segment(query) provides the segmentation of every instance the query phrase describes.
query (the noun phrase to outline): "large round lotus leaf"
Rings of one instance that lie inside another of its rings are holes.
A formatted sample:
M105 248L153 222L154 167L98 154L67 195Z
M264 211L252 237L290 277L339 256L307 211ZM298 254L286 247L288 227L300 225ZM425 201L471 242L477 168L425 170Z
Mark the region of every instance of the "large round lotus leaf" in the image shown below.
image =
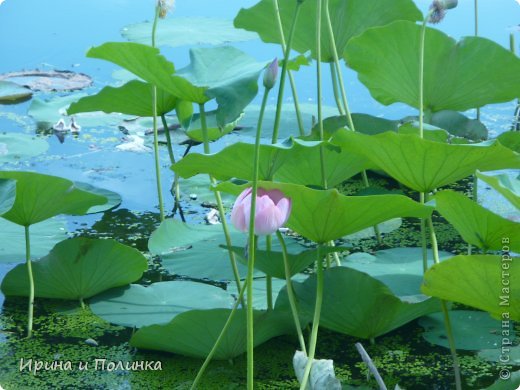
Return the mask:
M481 107L487 104L509 101L517 97L520 86L520 59L512 53L493 41L479 37L466 37L458 42L439 30L427 28L425 39L424 78L424 107L433 112L444 110L464 111L471 108ZM400 20L382 27L373 28L352 39L346 46L345 57L347 64L356 71L361 82L365 84L375 99L386 105L401 102L417 108L419 104L419 52L421 33L421 26L409 21Z
M322 182L322 175L320 170L314 167L321 165L321 151L323 151L323 158L328 185L333 186L337 185L369 167L367 159L357 154L347 152L326 142L314 141L305 141L292 138L285 142L273 145L260 145L260 152L259 176L261 180L268 180L272 178L277 181L314 186L320 186ZM218 179L225 180L232 178L251 180L253 173L253 162L251 158L254 152L254 144L237 142L214 154L206 155L195 153L190 154L172 166L173 171L186 178L201 173L207 173Z
M82 73L78 73L66 70L27 70L11 72L0 75L0 79L12 81L29 88L33 91L43 91L47 92L64 91L71 91L86 88L92 84L92 78L87 75Z
M420 20L423 16L411 0L394 0L389 8L387 0L330 0L329 7L337 53L341 55L348 41L353 37L372 27L385 25L396 20L408 20L413 21ZM296 5L302 3L292 45L293 49L301 53L311 50L313 58L316 58L316 17L317 7L315 1L298 2L294 1L279 1L279 8L285 37L288 37L294 16ZM275 9L271 0L262 0L249 9L241 9L234 22L235 27L257 32L264 42L280 43L280 36L276 18ZM323 27L321 44L322 50L321 57L322 61L333 62L333 56L332 47L328 30ZM322 17L322 26L327 26L324 11Z
M191 357L205 358L212 348L230 314L231 309L213 309L211 310L193 310L177 315L170 323L163 325L154 325L141 328L133 335L130 341L131 345L138 348L165 351ZM257 346L276 336L294 333L294 324L289 313L270 311L265 312L254 310L254 345ZM227 360L243 354L247 350L246 311L240 308L235 314L232 321L213 358L219 360Z
M90 208L97 205L102 205L107 202L107 198L99 195L81 190L75 187L74 183L68 180L58 177L29 172L11 171L0 171L0 178L16 180L16 199L14 205L10 211L3 215L3 218L23 226L28 226L60 214L70 214L79 215L87 213Z
M17 103L26 100L32 96L32 91L13 82L0 80L0 104L8 104Z
M520 132L514 131L506 131L498 136L497 138L501 144L518 153L520 153Z
M334 267L324 271L324 289L320 325L331 330L357 337L371 339L397 328L421 316L441 310L438 300L429 299L418 303L406 303L393 294L388 287L376 279L362 272L346 267ZM293 283L294 288L302 315L312 316L316 297L316 274L312 276L302 283Z
M241 119L243 115L239 115L234 121L220 126L217 120L218 111L211 111L206 114L206 121L208 141L214 141L233 131ZM200 114L194 114L190 122L188 131L186 129L186 134L189 138L198 142L202 142L204 141L202 129L202 124L200 118Z
M470 119L461 113L454 111L444 110L434 113L431 118L430 124L446 130L452 135L472 140L478 141L487 139L488 135L488 131L485 125L477 119Z
M377 225L380 233L386 234L391 232L400 228L402 224L402 218L396 218L380 223ZM370 227L349 235L343 237L343 240L350 242L362 239L374 237L376 236L375 232L373 227Z
M253 289L253 307L258 310L267 310L267 289L266 278L258 278L254 280ZM276 302L278 296L281 290L287 285L285 280L273 278L272 281L272 302ZM236 284L232 283L227 287L227 291L237 296L239 293L237 289ZM291 278L294 283L296 281L301 282L303 281L309 276L301 274L298 274ZM247 296L247 293L244 294L245 300Z
M160 19L157 26L156 37L156 46L170 46L175 47L189 45L189 46L201 44L210 45L219 45L232 42L244 41L255 39L255 35L251 33L234 28L232 22L228 20L212 18L198 17L192 17L188 18L178 18ZM123 37L131 41L149 45L151 42L152 22L145 22L124 26L121 32Z
M185 202L190 202L198 207L203 203L215 204L215 193L210 187L210 182L207 174L202 174L191 177L188 179L179 178L181 197ZM232 207L236 197L226 193L221 193L221 195L224 207ZM190 195L195 195L197 199L191 199Z
M335 189L329 190L316 190L300 185L285 183L277 183L262 181L257 184L266 190L277 189L292 199L292 207L287 226L301 235L313 241L320 243L325 243L396 217L408 217L427 218L431 213L432 207L421 205L402 195L344 196ZM223 182L216 187L223 191L238 194L243 190L245 186L238 186L228 182Z
M384 283L391 291L402 299L406 297L412 298L420 293L420 289L423 278L423 260L421 248L393 248L391 249L378 251L372 254L362 252L354 253L346 257L342 262L343 266L349 267L368 274ZM441 261L453 257L452 253L440 251L439 254ZM428 259L430 266L433 262L432 251L428 249Z
M30 226L31 258L37 258L42 257L48 254L55 244L68 238L67 229L67 223L63 217L55 217ZM0 263L12 263L25 261L25 245L24 228L19 225L2 218L0 218Z
M487 349L496 347L502 343L502 322L491 318L488 313L477 311L458 310L449 312L451 326L457 349L468 350L476 350ZM419 319L419 323L425 330L423 336L427 341L433 344L449 348L448 339L446 335L446 330L442 313L435 313ZM515 338L514 331L511 331L511 340Z
M487 349L481 350L478 354L479 357L490 362L500 363L500 359L509 359L508 363L513 365L520 366L520 345L505 347L509 349L502 351L502 343L500 343L498 348ZM513 322L511 320L511 327L513 326ZM507 326L506 329L501 329L507 331ZM511 337L508 338L512 341Z
M155 324L166 324L179 314L191 310L197 309L230 308L234 302L233 297L223 289L207 284L188 281L168 281L155 283L147 287L135 284L107 291L91 300L90 307L94 313L107 321L119 325L138 328Z
M152 233L148 245L150 251L161 257L163 267L171 273L199 279L207 279L220 281L235 280L232 270L224 236L221 225L192 225L168 218ZM231 243L244 246L247 240L247 235L233 230L231 234ZM247 266L237 263L240 278L245 278L247 271ZM255 271L255 276L262 276L261 272Z
M449 301L459 302L491 313L499 318L520 320L520 264L517 259L504 254L503 256L481 255L464 256L460 255L432 267L424 274L424 280L421 290L425 294ZM504 238L504 246L508 247L507 238Z
M496 141L483 142L478 144L457 145L441 143L422 139L415 135L398 134L391 132L370 136L352 132L339 130L336 134L334 142L350 152L362 154L380 169L408 187L421 192L428 192L466 177L474 173L477 169L483 171L520 168L520 156Z
M137 80L133 80L120 87L113 87L109 86L105 87L95 95L83 97L76 102L72 103L67 111L68 115L86 112L102 111L106 113L119 113L147 117L153 116L153 85ZM163 115L173 110L177 103L177 98L161 89L157 89L157 115Z
M0 216L9 211L14 204L15 200L16 192L16 181L7 179L0 179Z
M122 200L120 195L112 191L107 190L102 188L96 187L87 183L79 182L74 182L75 187L81 190L89 192L98 195L103 196L108 200L105 204L93 206L87 212L87 214L100 213L117 207L121 204Z
M35 286L35 296L45 298L70 299L85 299L111 288L128 284L140 278L147 267L147 260L140 252L135 249L119 243L111 239L101 240L82 238L73 238L58 243L48 255L32 263ZM1 289L5 295L24 296L29 296L29 283L26 264L20 264L7 274L2 283Z
M516 371L511 374L510 378L506 379L499 378L494 384L484 389L485 390L509 390L514 389L518 390L520 387L520 371Z
M477 172L477 177L481 180L488 184L494 189L504 196L508 200L520 211L520 180L517 178L513 178L507 174L501 174L492 176L483 174L481 172Z
M514 222L495 214L471 200L464 195L453 191L446 190L437 193L434 198L438 212L456 228L465 241L484 250L500 250L503 246L503 237L509 238L509 248L513 251L520 252L520 223Z
M0 136L0 164L5 163L13 163L29 159L29 158L46 152L49 146L48 142L44 139L24 134L12 133L2 133Z

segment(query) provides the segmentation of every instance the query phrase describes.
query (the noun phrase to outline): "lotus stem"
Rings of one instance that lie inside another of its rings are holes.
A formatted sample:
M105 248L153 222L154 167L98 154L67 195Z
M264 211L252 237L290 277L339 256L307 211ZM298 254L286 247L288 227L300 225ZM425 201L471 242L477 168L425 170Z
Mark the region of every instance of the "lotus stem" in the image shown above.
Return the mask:
M478 203L478 178L476 174L473 174L472 196L474 202ZM467 254L470 255L472 254L472 245L469 243L468 242Z
M216 352L228 330L231 324L238 307L239 303L243 301L243 295L246 288L247 282L245 282L240 289L239 294L229 314L228 318L212 348L198 372L189 390L194 390L197 386L201 379L204 373Z
M226 245L235 281L237 287L237 291L241 291L241 286L240 277L234 252L232 250L232 244L229 229L226 218L223 204L220 192L218 191L214 191L220 218L226 242ZM210 151L208 132L207 121L204 104L199 104L199 110L201 122L201 128L202 132L204 153L209 155ZM216 186L216 180L210 175L210 182L212 186ZM242 299L242 306L244 303Z
M346 115L345 111L340 100L338 83L337 74L335 67L335 63L331 61L330 66L331 78L333 90L334 97L339 113L341 116Z
M316 38L317 46L316 44L317 82L317 105L318 111L317 115L320 141L324 141L324 135L322 111L322 96L321 53L321 29L322 7L322 0L318 0L317 3L316 30ZM324 189L327 189L327 181L325 169L324 150L323 142L320 146L320 164L322 180L322 185Z
M172 184L171 192L174 199L174 203L173 214L179 209L179 214L181 218L182 222L186 222L182 208L180 202L180 192L179 177L176 172L174 175L174 180ZM165 130L165 134L167 143L167 147L171 165L175 164L176 161L174 156L173 147L169 130L165 115L161 113L161 118L163 126Z
M313 324L310 337L308 358L304 373L300 387L300 390L304 390L306 389L315 355L318 333L323 297L324 278L323 275L323 267L321 255L321 247L318 243L317 252L317 279L316 296L315 309L313 319Z
M158 139L157 116L157 88L154 84L152 87L152 100L153 132L154 140L153 144L156 179L160 216L161 223L165 219L164 206L162 191L161 177L160 168L160 163L159 161L160 157ZM157 24L160 12L160 7L156 5L154 20L152 30L152 47L156 47L156 32Z
M282 233L278 230L276 234L281 245L284 262L284 268L286 280L287 292L292 314L296 328L301 349L304 354L307 355L307 353L301 325L298 313L296 301L293 288L291 279L291 275L288 258L287 249Z
M350 110L346 91L342 72L341 71L341 65L337 51L336 43L331 19L328 0L324 0L324 4L325 16L327 24L333 58L334 62L331 65L332 79L335 98L339 108L340 107L337 96L337 83L339 80L339 87L341 91L342 105L343 111L347 118L349 128L353 131L356 131ZM366 170L362 170L362 175L363 183L366 188L370 187L370 186ZM382 242L380 231L378 226L376 225L373 227L378 243ZM340 108L340 115L342 111Z
M26 259L27 268L29 281L29 292L28 313L27 334L27 338L31 338L32 336L33 321L34 311L34 304L35 288L33 275L32 268L31 256L30 241L30 237L29 226L24 226L25 231Z
M267 274L266 281L267 305L268 310L272 310L273 309L273 305L272 284L272 276L268 275ZM268 254L268 256L271 251L272 243L272 236L267 234L266 239L266 249Z
M378 385L380 390L387 390L387 388L382 378L377 369L377 368L368 354L361 343L357 342L359 343L355 343L355 346L359 353L362 358L362 359L367 366L369 370L372 374Z
M452 328L446 301L441 299L441 306L443 314L444 322L448 339L450 350L452 356L455 380L456 388L458 390L462 390L462 383L461 378L460 367L456 349L455 340L453 334ZM431 215L428 219L428 225L430 230L432 247L433 252L433 256L435 264L439 264L440 262L437 239Z
M288 64L291 50L292 43L300 11L301 3L297 2L289 35L286 44L280 14L278 0L273 0L273 6L275 10L275 14L279 32L282 49L284 53L284 60L281 72L275 117L272 138L272 144L277 143L280 123L286 76L289 75L297 119L300 135L304 135L304 128L300 110L299 107L299 101L294 80L291 73L288 68Z

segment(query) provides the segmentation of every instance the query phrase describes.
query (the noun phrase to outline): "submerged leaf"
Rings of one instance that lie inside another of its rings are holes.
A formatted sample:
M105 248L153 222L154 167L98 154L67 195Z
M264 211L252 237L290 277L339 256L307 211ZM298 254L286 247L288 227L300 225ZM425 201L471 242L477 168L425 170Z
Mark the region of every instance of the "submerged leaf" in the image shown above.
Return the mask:
M140 278L147 267L147 260L139 251L110 239L104 240L99 240L83 238L73 238L58 243L48 255L37 261L32 262L32 266L35 284L35 296L45 298L68 299L86 299L108 289L130 283ZM29 296L29 283L26 264L20 264L8 273L3 280L1 288L3 293L8 296Z
M425 294L449 301L459 302L472 307L487 311L498 318L516 320L520 320L520 262L505 252L503 256L487 255L457 256L433 266L424 274L424 280L421 290ZM508 247L507 241L504 246Z
M481 107L487 104L509 101L517 97L520 86L520 59L497 43L481 37L466 37L457 42L439 30L427 28L425 40L424 79L424 108L432 112L447 110L464 111L471 108ZM401 20L382 27L373 28L354 38L346 45L345 56L348 65L356 71L361 82L366 85L375 99L386 105L398 102L402 102L417 108L419 103L419 58L418 51L421 32L421 26L409 21Z
M5 163L14 163L26 160L32 157L46 152L49 147L48 143L45 139L24 134L12 133L4 133L0 135L0 164Z

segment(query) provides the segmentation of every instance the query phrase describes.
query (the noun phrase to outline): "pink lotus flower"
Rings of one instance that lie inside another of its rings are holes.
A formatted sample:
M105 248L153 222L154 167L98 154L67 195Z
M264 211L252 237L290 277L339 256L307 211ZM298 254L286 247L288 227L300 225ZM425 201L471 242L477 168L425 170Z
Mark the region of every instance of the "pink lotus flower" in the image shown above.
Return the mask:
M291 210L291 199L284 196L282 192L278 190L267 190L259 188L257 192L255 222L255 226L254 230L256 235L268 235L275 232L288 221ZM235 202L231 215L231 221L238 230L245 232L249 230L251 206L251 196L252 188L246 188L239 196Z

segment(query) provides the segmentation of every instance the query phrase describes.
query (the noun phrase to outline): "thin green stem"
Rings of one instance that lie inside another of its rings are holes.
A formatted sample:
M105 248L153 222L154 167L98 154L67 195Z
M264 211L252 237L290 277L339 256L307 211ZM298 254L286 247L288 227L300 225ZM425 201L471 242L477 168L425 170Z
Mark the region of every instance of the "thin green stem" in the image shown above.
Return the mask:
M179 177L177 173L174 173L174 179L172 185L171 192L174 198L174 209L173 207L174 213L178 210L182 221L185 222L183 211L180 202L180 192ZM173 146L169 129L166 119L165 115L161 113L161 118L166 137L168 153L169 154L170 162L172 165L176 163L173 150Z
M425 218L421 218L420 220L421 242L422 253L423 263L423 273L425 273L428 269L428 256L427 245L426 226L426 222ZM425 205L425 195L424 191L419 193L420 197L420 201L421 205Z
M158 139L157 116L157 89L155 85L152 88L152 105L153 127L154 143L153 141L154 153L154 158L156 178L156 182L158 197L160 216L161 223L165 219L164 206L162 191L161 177L160 168L160 157ZM159 6L156 6L154 20L152 30L152 47L156 47L156 30L159 16L160 8Z
M331 61L330 65L331 79L333 90L334 98L340 115L345 115L345 111L340 100L338 83L337 74L335 67L335 63Z
M253 159L253 173L251 197L251 203L249 227L249 235L247 284L247 386L248 390L253 390L254 386L254 342L253 323L254 319L253 312L253 280L254 268L256 241L255 229L256 201L258 189L259 166L260 158L260 142L262 125L269 89L265 88L260 111L259 118L257 125L255 141L255 147Z
M455 340L453 334L452 328L446 301L441 299L441 304L444 320L447 335L453 362L454 374L455 378L456 390L462 390L462 385L460 367L456 349ZM428 219L428 225L430 230L430 234L433 252L433 256L435 264L439 264L440 262L437 239L432 219L430 216Z
M226 242L227 249L235 281L237 287L237 291L241 291L241 286L240 277L234 252L232 250L232 245L230 233L226 218L223 204L220 192L214 190L218 210ZM209 155L210 151L208 132L207 121L204 104L199 104L199 110L201 122L201 128L202 132L204 153ZM216 186L216 181L210 174L210 182L212 186ZM241 302L243 306L245 302Z
M420 39L419 58L419 132L420 138L424 138L424 63L425 45L426 25L428 20L431 15L432 11L430 10L424 19L422 26Z
M277 231L276 234L281 245L284 262L284 268L286 280L287 290L288 297L293 317L297 332L301 350L307 355L307 352L303 335L300 321L298 313L297 306L291 279L291 275L288 258L287 249L284 238L280 231Z
M267 274L266 281L267 306L268 310L272 310L273 308L273 304L272 283L272 276L268 275ZM268 254L271 252L272 244L272 236L267 234L266 239L266 250Z
M308 360L304 372L300 387L300 390L304 390L306 389L315 355L318 333L321 312L321 308L323 300L323 289L324 285L323 268L321 253L321 247L318 243L317 258L317 277L316 298L312 329L309 344Z
M24 226L25 234L26 256L26 262L28 274L29 282L29 290L28 313L27 334L27 338L31 338L32 334L33 323L34 309L34 299L35 291L33 274L32 269L31 255L29 226Z
M321 30L322 8L322 0L318 0L317 3L316 28L316 59L317 69L316 67L317 75L317 91L318 123L320 140L324 141L324 135L322 111L322 81L321 58ZM322 185L324 189L328 188L325 166L324 149L324 145L320 144L320 165L322 180Z
M245 291L247 283L244 283L241 288L238 296L221 331L211 350L205 360L193 382L190 388L192 390L196 389L196 388L213 357L218 349L219 346L227 332L231 324L238 307L239 303L243 301L243 295Z
M165 133L167 143L167 147L170 160L171 164L175 164L176 161L174 155L172 143L168 125L164 114L160 115L163 126Z
M474 0L474 35L477 36L479 35L478 10L478 0ZM480 108L477 108L476 111L476 119L479 120L480 120Z
M273 6L275 10L276 20L283 52L284 52L284 61L281 71L275 118L272 137L272 142L273 144L277 142L281 117L282 108L286 77L289 72L287 64L288 65L292 43L300 10L301 3L297 1L289 36L286 43L278 4L278 0L273 0ZM304 128L299 107L299 103L296 91L294 80L291 75L289 75L293 96L300 134L300 135L304 135Z

